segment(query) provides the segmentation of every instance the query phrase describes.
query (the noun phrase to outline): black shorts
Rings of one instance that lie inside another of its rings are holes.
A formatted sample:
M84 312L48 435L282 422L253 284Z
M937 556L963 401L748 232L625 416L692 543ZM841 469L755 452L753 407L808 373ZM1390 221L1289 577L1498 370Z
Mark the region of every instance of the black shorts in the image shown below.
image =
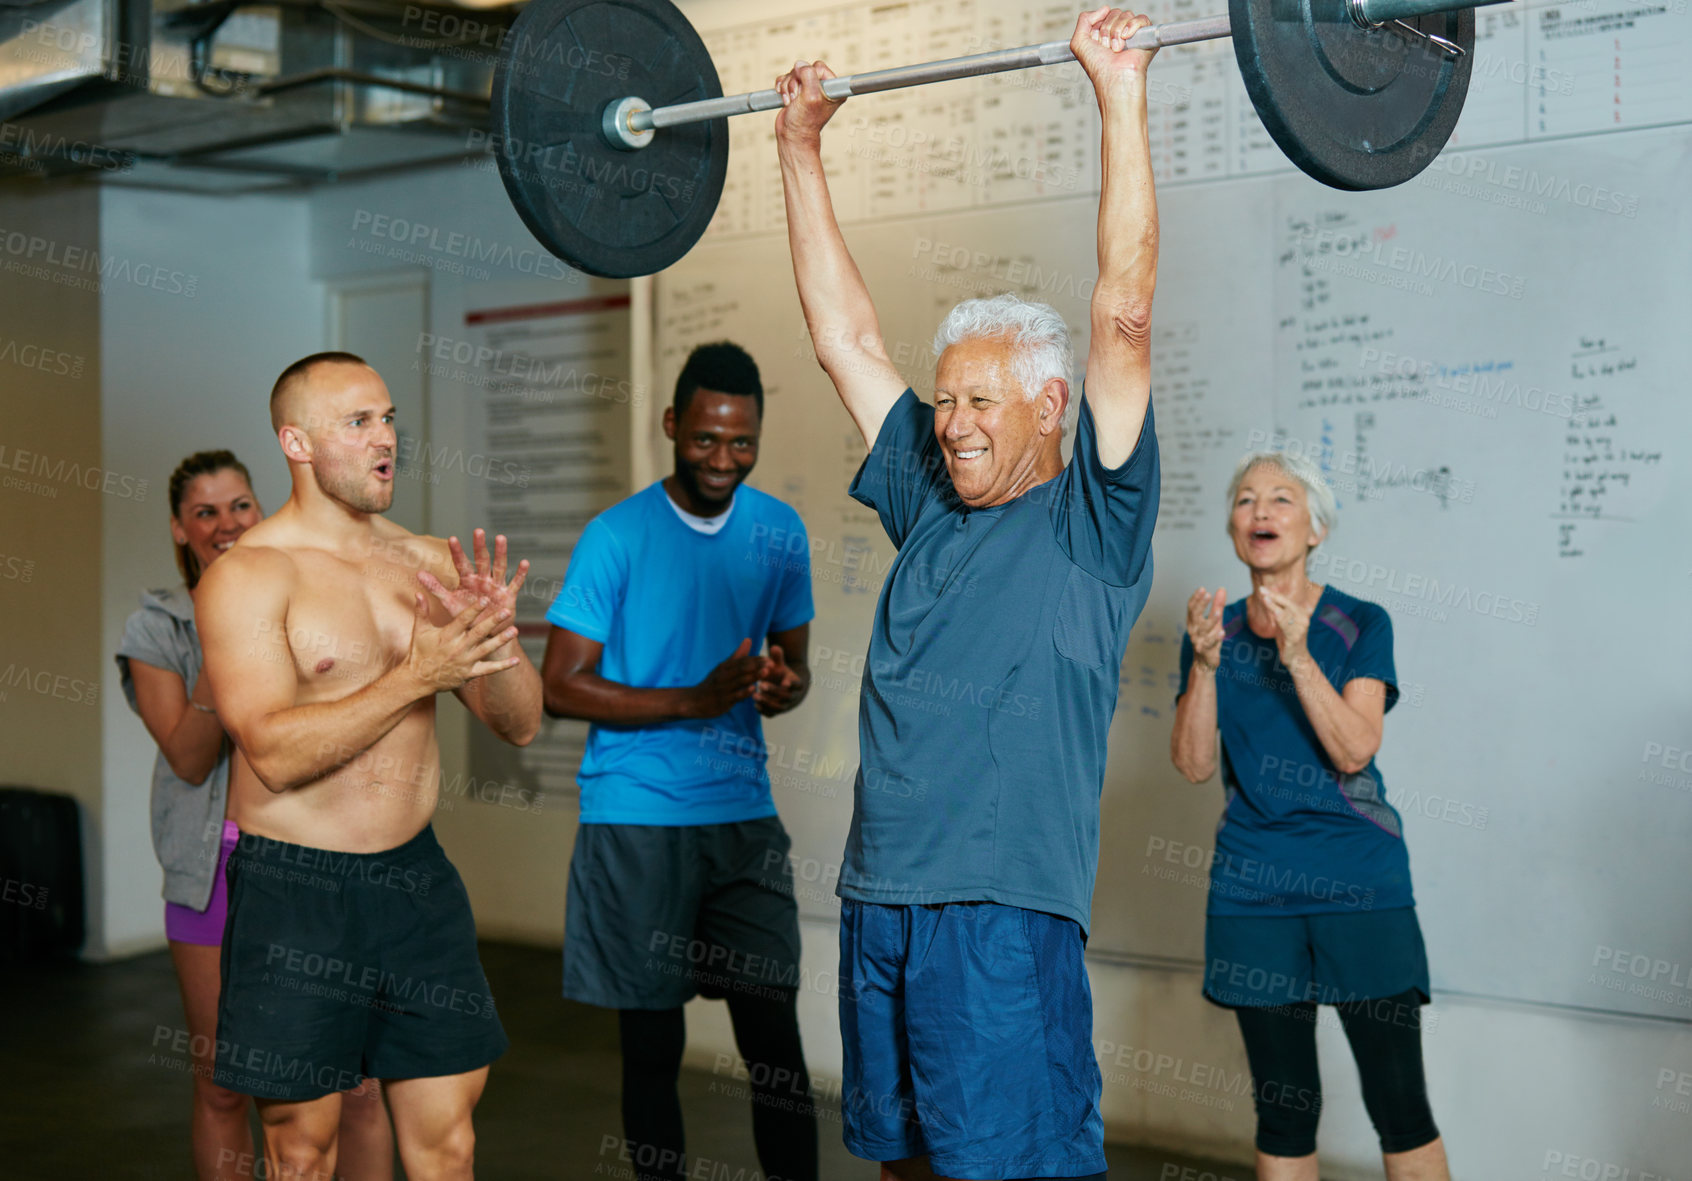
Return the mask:
M403 846L380 853L358 854L315 849L243 833L228 863L228 917L223 938L214 1081L233 1091L265 1099L303 1101L350 1089L369 1076L385 1080L452 1075L486 1066L509 1046L478 957L474 923L466 890L427 826Z
M674 826L587 823L579 825L569 874L563 964L563 996L607 1008L660 1010L679 1007L698 994L717 999L733 994L769 997L799 987L800 947L797 910L788 855L791 843L778 817L734 823Z

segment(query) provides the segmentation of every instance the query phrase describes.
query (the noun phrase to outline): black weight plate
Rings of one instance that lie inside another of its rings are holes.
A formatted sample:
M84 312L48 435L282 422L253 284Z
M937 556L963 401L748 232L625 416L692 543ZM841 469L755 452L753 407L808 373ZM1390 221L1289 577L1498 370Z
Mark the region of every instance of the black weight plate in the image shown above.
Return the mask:
M717 207L726 174L728 147L726 118L660 130L646 147L630 151L610 146L600 128L605 107L631 95L655 107L722 96L719 80L706 48L685 17L667 0L531 0L507 33L493 81L491 131L501 179L516 210L537 240L575 269L616 279L653 273L680 259L703 234Z
M1242 79L1266 129L1289 159L1310 176L1334 188L1349 190L1379 189L1403 183L1424 169L1446 144L1461 112L1472 68L1474 37L1472 8L1421 16L1409 23L1454 42L1466 52L1452 59L1427 42L1389 24L1378 30L1365 30L1352 21L1343 0L1230 0L1231 35Z

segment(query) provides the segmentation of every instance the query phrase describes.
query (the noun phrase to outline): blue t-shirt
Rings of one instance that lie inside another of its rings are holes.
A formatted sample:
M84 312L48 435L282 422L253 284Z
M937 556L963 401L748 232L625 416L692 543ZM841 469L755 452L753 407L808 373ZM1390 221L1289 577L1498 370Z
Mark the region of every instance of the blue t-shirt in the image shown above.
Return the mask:
M1292 915L1390 909L1413 905L1408 857L1399 813L1389 804L1374 760L1357 774L1338 773L1312 727L1273 639L1256 636L1248 626L1244 598L1226 606L1216 682L1226 805L1217 829L1207 912L1214 915ZM1384 608L1327 586L1322 590L1310 623L1305 647L1337 692L1358 676L1380 680L1386 685L1386 711L1398 701L1390 619ZM1182 640L1180 692L1184 694L1194 655L1189 637Z
M892 408L849 491L876 512L898 551L878 600L861 689L859 773L838 892L844 898L891 904L982 900L1060 915L1087 929L1098 856L1100 803L1108 735L1129 630L1144 606L1151 582L1150 545L1159 497L1159 462L1151 411L1132 455L1118 469L1105 469L1098 458L1092 412L1083 396L1072 459L1057 477L1000 506L971 509L958 499L934 433L935 410L907 390Z
M546 615L548 622L604 645L597 672L607 680L650 689L697 685L747 637L762 652L766 635L806 624L813 616L808 539L798 513L778 499L744 484L738 489L724 528L709 536L689 527L674 511L660 480L591 520L573 552L563 586ZM766 770L760 714L749 698L719 717L637 726L591 725L579 777L582 822L680 826L738 822L776 815Z

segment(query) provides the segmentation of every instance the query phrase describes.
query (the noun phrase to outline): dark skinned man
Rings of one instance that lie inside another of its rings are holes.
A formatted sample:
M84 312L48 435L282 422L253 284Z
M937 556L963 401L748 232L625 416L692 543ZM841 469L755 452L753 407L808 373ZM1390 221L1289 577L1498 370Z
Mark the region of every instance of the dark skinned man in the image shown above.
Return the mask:
M740 347L722 342L696 349L682 370L663 428L674 444L674 473L607 510L587 525L552 609L543 676L547 712L593 722L580 775L582 813L571 865L566 916L563 995L619 1011L625 1141L618 1153L642 1181L687 1177L677 1079L685 1042L684 1004L697 995L726 999L751 1086L755 1140L764 1174L787 1181L815 1181L818 1137L796 1017L800 942L785 832L771 798L760 719L797 707L811 683L805 660L812 607L807 538L797 512L772 496L742 485L756 462L764 399L756 365Z

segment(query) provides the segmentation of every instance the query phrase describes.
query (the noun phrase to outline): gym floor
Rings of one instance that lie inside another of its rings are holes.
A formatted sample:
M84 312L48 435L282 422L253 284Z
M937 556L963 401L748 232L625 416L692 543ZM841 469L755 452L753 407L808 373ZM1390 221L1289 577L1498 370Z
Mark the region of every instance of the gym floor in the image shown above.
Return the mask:
M10 1181L175 1181L193 1177L188 1145L189 1088L186 1053L171 1046L184 1024L169 954L161 952L110 964L7 965L0 973L0 1012L5 1013L0 1065L7 1099L0 1119L0 1172ZM560 1178L629 1177L614 1148L602 1154L601 1144L620 1136L618 1051L615 1018L605 1011L559 998L557 951L485 942L480 952L513 1047L497 1063L476 1114L478 1175L491 1181L556 1181ZM749 1104L737 1085L704 1072L684 1071L681 1087L691 1153L714 1163L698 1176L759 1181L749 1125ZM1114 1146L1108 1152L1112 1181L1156 1181L1209 1174L1221 1181L1249 1181L1250 1168ZM874 1167L847 1154L841 1143L837 1104L820 1117L823 1181L873 1181Z

